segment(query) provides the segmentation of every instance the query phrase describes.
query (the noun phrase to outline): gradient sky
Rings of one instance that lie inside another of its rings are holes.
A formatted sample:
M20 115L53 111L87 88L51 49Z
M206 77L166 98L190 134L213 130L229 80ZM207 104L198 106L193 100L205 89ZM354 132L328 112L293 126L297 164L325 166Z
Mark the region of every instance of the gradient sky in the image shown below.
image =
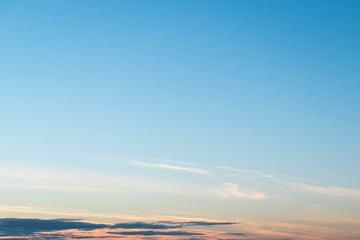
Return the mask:
M360 219L360 43L360 1L305 0L277 1L216 1L208 0L138 1L83 0L69 1L4 1L0 2L0 217L42 219L69 218L100 223L177 221L236 222L225 227L198 229L206 232L206 239L228 239L231 232L231 239L358 239ZM200 239L202 235L180 235L182 227L172 236L154 235L151 239ZM88 236L107 236L102 229L93 229ZM0 239L17 236L7 234L0 222ZM76 227L63 229L83 234ZM62 238L57 234L58 239L71 239L72 233ZM126 235L120 239L142 239ZM35 236L35 230L22 238Z

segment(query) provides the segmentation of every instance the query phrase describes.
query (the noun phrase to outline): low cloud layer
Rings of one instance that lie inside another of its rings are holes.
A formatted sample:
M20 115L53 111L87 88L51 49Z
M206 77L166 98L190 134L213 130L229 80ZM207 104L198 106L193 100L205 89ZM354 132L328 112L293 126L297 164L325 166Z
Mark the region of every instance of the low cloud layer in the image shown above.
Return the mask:
M237 223L235 222L217 222L199 221L189 221L183 222L165 221L161 221L160 223L168 224L169 225L173 225L178 227L193 226L208 226L225 225L232 225Z
M128 235L133 235L150 236L156 235L169 236L188 236L205 235L201 233L182 231L128 231L124 232L107 232L111 234Z
M5 239L10 239L13 237L20 237L15 239L28 239L23 237L31 237L35 236L44 239L67 239L70 237L74 239L79 239L94 238L91 236L69 235L69 233L59 234L60 231L69 230L86 231L88 232L96 230L103 229L109 234L114 235L131 236L129 235L150 236L194 236L205 235L202 233L180 230L178 229L193 226L202 226L231 225L237 223L231 222L217 222L197 221L181 222L165 221L152 223L136 222L109 224L101 224L85 222L80 220L68 219L30 219L8 218L2 218L0 221L0 237L8 237ZM116 229L132 229L132 231L113 231ZM108 238L108 236L103 236L100 238Z
M87 230L87 231L96 229L105 228L111 227L111 225L101 224L96 224L78 221L67 219L54 219L50 220L34 219L26 219L8 218L0 219L0 236L25 236L33 234L39 232L47 232L65 230L75 229L82 230Z
M164 224L148 223L142 222L136 222L132 223L121 223L115 224L110 228L114 228L133 229L166 229L179 228L179 226L177 225L173 226Z

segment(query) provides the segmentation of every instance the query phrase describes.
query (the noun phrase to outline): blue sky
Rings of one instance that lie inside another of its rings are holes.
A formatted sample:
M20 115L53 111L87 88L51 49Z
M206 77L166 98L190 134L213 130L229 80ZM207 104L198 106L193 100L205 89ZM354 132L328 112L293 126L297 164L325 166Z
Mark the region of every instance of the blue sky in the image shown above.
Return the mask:
M312 218L311 211L315 208L322 212L313 214L318 217L338 216L357 219L360 190L359 164L360 148L359 45L360 5L358 1L73 1L0 1L0 94L1 110L0 129L1 197L0 204L6 217L44 217L39 212L22 216L19 212L7 210L19 207L59 209L66 212L75 209L105 214L126 212L144 218L145 214L185 215L230 221L243 217L256 221L273 220L274 213L287 222Z

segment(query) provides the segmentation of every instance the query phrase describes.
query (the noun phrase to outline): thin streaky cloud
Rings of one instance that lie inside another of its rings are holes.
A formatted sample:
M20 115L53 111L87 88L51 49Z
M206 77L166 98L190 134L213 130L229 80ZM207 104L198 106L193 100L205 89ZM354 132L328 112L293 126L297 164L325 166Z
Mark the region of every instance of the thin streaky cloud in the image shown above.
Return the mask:
M360 198L360 189L355 189L339 187L326 187L309 184L301 182L296 182L287 180L276 176L271 174L264 173L258 170L249 170L239 169L231 167L224 166L219 168L230 170L243 173L247 176L249 176L248 179L253 179L261 177L271 179L278 183L289 187L296 190L301 191L311 192L324 195L330 196L349 197L353 197Z
M184 161L171 160L171 159L156 158L140 156L136 158L110 158L102 157L98 159L101 161L120 162L134 162L132 161L139 162L148 161L159 162L175 164L179 164L189 166L197 166L197 164Z
M307 184L303 183L299 183L289 182L288 184L292 187L296 188L296 189L315 193L328 195L331 196L350 197L355 197L360 198L360 189L343 188L339 187L325 187Z
M186 222L202 221L207 222L222 222L218 219L199 217L176 215L156 215L152 214L146 215L145 214L139 215L133 214L105 213L101 213L84 210L76 209L64 209L46 208L36 207L22 206L0 205L0 215L5 216L10 213L14 213L30 215L39 215L48 217L67 218L93 218L101 220L106 220L106 222L117 221L120 219L132 221L163 221Z
M232 197L239 198L251 199L260 200L269 198L269 197L266 193L254 190L244 189L245 190L240 190L238 185L237 184L229 183L224 183L220 188L216 190L217 195L224 198Z
M184 161L173 160L171 159L157 158L143 157L144 161L146 159L151 161L155 161L169 163L185 165L190 166L197 166L197 164Z
M116 173L108 174L98 173L94 171L80 170L71 170L47 168L28 167L24 166L20 168L15 166L11 167L7 166L0 169L0 188L13 189L29 189L46 190L68 192L106 192L117 193L122 192L147 191L192 195L207 195L208 193L198 185L190 184L180 181L173 180L165 181L156 178L142 177L136 177L129 175Z
M222 166L218 168L234 171L239 172L250 175L255 178L256 177L273 178L275 178L275 176L271 174L267 174L261 171L257 170L252 170L240 169L227 166Z
M174 170L191 172L200 174L204 174L208 175L212 173L211 172L207 170L198 168L194 168L178 166L166 164L159 164L147 163L139 161L130 161L132 164L140 166L156 168L167 169Z

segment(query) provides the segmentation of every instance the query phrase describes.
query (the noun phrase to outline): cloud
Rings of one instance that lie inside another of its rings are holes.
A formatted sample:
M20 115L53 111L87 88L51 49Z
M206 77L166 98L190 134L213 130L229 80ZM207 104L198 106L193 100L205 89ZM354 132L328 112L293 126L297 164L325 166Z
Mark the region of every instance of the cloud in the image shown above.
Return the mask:
M112 172L107 173L76 169L57 169L50 167L49 168L20 166L2 166L0 169L0 189L6 189L16 191L26 189L56 192L74 192L79 193L96 192L101 193L105 192L110 193L135 192L136 191L140 192L147 191L159 192L171 194L197 195L206 195L207 192L197 184L191 184L179 180L169 179L165 182L163 179L143 176L136 176L125 173Z
M180 228L185 226L194 225L201 225L201 221L198 223L194 222L174 224L165 224L165 222L154 223L136 222L125 223L107 224L99 224L91 223L70 219L53 219L49 220L39 219L28 219L8 218L0 219L0 236L22 236L29 235L40 232L48 232L66 230L72 230L72 229L89 231L91 230L108 228L111 229L169 229ZM202 224L207 224L204 221Z
M272 239L275 240L294 240L294 238L283 238L281 239Z
M6 237L6 238L3 239L6 240L30 240L27 238L21 238L23 237L19 238L18 237L14 238L10 238Z
M270 179L281 185L284 185L296 190L311 192L330 196L349 197L353 197L360 198L360 189L356 189L337 187L325 187L313 185L302 182L296 182L287 180L276 176L271 174L264 173L260 171L256 170L246 170L229 167L224 166L219 168L233 171L240 172L245 179L253 180L256 178L265 178ZM240 193L236 192L236 188L233 183L233 185L228 185L225 187L229 193L228 195L238 196L239 197L244 196L245 198L246 193L244 192ZM227 195L225 194L220 192L220 195Z
M105 219L110 222L122 220L122 221L137 222L141 221L145 222L170 221L184 222L191 221L201 221L216 222L216 219L200 217L194 217L171 215L147 215L143 214L139 215L133 214L103 213L72 209L67 210L61 209L52 208L20 206L0 205L0 214L12 214L14 213L19 214L34 215L41 216L48 219L57 216L57 218L67 218L72 219L77 218L88 219L88 218L101 220L102 221Z
M57 239L64 240L69 239L70 235L72 237L77 237L71 234L62 234L52 233L54 234L38 233L40 234L35 234L34 237L35 239L48 240Z
M245 236L247 234L241 233L224 233L227 235L241 236Z
M111 234L128 235L134 235L151 236L155 235L172 236L190 236L201 235L205 235L201 233L182 231L127 231L125 232L107 232Z
M147 223L141 222L135 222L133 223L121 223L115 224L110 228L115 228L132 229L166 229L177 228L180 226L173 226L162 224Z
M106 228L110 225L102 224L98 224L76 221L68 219L54 219L50 220L34 219L26 219L8 218L4 218L0 220L0 236L24 236L33 234L39 232L47 232L65 230L75 229L82 230L92 230L102 228Z
M237 223L233 222L215 222L199 221L187 221L189 222L184 222L182 223L186 226L208 226L225 225L232 225Z
M183 222L165 221L161 221L161 223L169 224L173 224L179 227L194 226L210 226L225 225L229 225L238 224L235 222L218 222L200 221L189 221Z
M243 177L250 180L250 179L261 178L268 178L272 179L276 178L274 175L265 173L261 171L257 170L247 170L230 167L226 166L221 166L223 167L219 167L219 168L228 170L242 173Z
M182 240L206 240L202 238L188 238L186 239L179 239Z
M174 170L191 172L201 174L211 174L211 172L207 170L198 168L194 168L178 166L166 164L159 164L147 163L139 161L130 161L131 163L135 165L149 167L167 169Z
M114 239L113 238L112 236L79 236L71 235L71 239L103 239L110 238ZM55 238L50 238L53 239Z
M155 235L172 236L190 236L205 235L201 233L175 230L171 230L192 226L204 226L227 225L236 224L233 222L219 222L197 221L187 221L181 222L169 221L155 222L151 223L139 222L119 223L113 224L105 224L91 223L73 219L31 219L9 218L0 218L0 239L5 237L10 238L25 236L43 239L67 239L71 237L72 239L92 238L91 232L96 230L107 231L107 234L128 235L136 235L151 236ZM68 232L61 233L65 230L71 230L90 232L86 235L75 235ZM109 231L115 229L133 229L133 231ZM106 234L101 238L108 238ZM146 229L146 231L139 231L142 229ZM160 231L154 231L156 230L162 230Z
M221 187L221 188L216 190L216 193L220 196L225 198L230 197L242 198L259 200L269 198L266 193L257 191L255 190L251 190L245 189L241 191L239 190L239 186L236 184L228 183L224 183Z
M37 233L29 237L31 237L30 239L53 240L54 239L60 240L77 239L105 239L110 238L114 239L114 237L112 236L95 236L87 235L89 236L80 235L76 235L72 233L68 232L64 232L64 234L52 233ZM19 240L19 238L12 238L15 239ZM4 238L7 240L10 238ZM29 239L30 238L23 238L25 239ZM91 232L88 233L91 234ZM21 237L20 240L22 239Z
M304 239L314 239L313 236L319 236L319 239L356 239L359 234L359 230L357 230L358 220L346 225L346 230L339 228L339 222L343 224L341 219L331 219L330 224L324 220L296 223L265 221L258 221L239 219L235 222L209 221L167 221L147 223L141 222L135 222L111 224L100 224L84 222L80 220L62 219L42 220L44 219L25 219L3 218L0 222L0 239L16 240L35 239L49 240L56 239L130 239L150 239L154 240L161 239L198 239L196 240L205 239L255 239L283 240ZM232 228L234 232L230 231L225 232L221 231L205 230L202 226L209 226L238 224L237 222L241 223L242 229L246 229L247 235L237 232L236 225ZM169 226L169 229L161 229L161 226ZM136 229L136 227L144 227L141 229ZM121 227L127 230L120 230Z
M351 197L355 197L360 198L360 189L341 188L339 187L324 187L307 184L303 183L298 183L290 182L287 184L297 189L299 189L305 191L332 196Z

